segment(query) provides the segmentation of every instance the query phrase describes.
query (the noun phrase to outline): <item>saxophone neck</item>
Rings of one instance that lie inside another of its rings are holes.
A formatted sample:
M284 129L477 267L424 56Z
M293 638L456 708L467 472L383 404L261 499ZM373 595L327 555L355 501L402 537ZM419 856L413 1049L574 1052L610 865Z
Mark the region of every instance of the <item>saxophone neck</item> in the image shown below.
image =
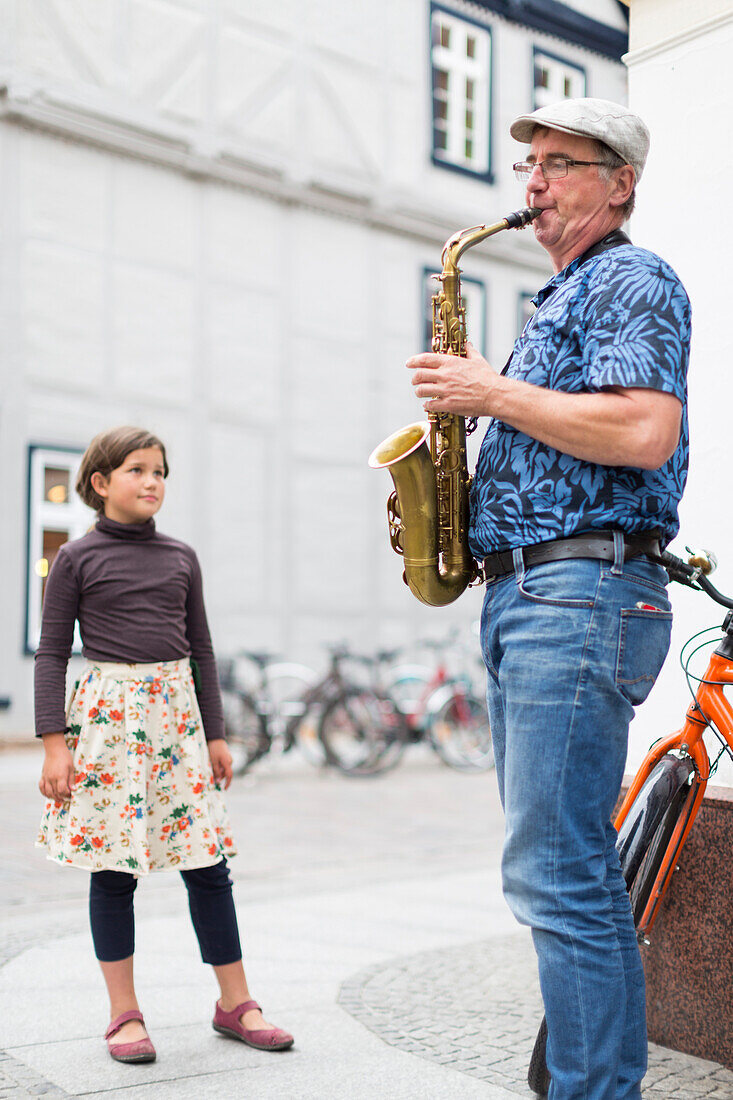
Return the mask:
M512 228L521 229L530 224L541 212L540 208L530 207L514 212L497 222L490 225L480 225L461 230L451 236L445 243L442 254L443 270L443 275L458 273L458 262L464 252L485 239L506 229Z

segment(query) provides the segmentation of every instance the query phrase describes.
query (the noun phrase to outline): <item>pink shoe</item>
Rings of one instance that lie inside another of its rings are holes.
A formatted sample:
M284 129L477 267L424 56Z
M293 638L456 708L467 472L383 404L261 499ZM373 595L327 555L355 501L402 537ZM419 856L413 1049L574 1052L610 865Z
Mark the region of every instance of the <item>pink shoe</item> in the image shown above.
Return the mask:
M120 1029L127 1022L131 1020L138 1020L144 1025L143 1015L138 1010L130 1010L123 1013L110 1023L104 1037L107 1041L108 1051L114 1060L127 1063L142 1063L156 1061L156 1051L150 1039L146 1038L130 1043L119 1043L115 1044L108 1042Z
M230 1037L239 1039L254 1048L262 1050L280 1051L288 1049L294 1044L294 1037L280 1028L254 1030L245 1028L239 1018L250 1009L261 1009L257 1002L250 1000L239 1005L230 1012L225 1012L217 1001L212 1027L217 1031Z

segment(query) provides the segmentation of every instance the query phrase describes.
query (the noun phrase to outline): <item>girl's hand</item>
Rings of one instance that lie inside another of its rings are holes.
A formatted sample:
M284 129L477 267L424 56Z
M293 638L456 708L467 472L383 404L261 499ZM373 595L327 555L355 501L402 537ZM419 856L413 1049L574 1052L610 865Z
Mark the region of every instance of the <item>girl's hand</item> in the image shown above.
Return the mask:
M64 733L43 734L43 740L45 756L41 777L39 781L39 790L45 798L60 802L68 800L71 796L74 784L74 767L73 756L66 744Z
M223 780L224 789L228 789L232 780L232 756L225 740L221 738L207 742L214 778L220 786Z

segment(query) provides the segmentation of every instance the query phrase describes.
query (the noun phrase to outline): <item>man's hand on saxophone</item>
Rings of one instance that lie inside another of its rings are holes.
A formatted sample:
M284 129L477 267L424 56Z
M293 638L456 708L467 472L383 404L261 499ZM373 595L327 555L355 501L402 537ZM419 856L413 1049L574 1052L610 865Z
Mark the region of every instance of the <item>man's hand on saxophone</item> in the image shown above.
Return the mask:
M490 393L499 375L470 343L466 344L466 357L428 352L411 357L405 366L413 372L412 382L417 397L426 399L422 407L428 412L444 412L468 417L490 415Z

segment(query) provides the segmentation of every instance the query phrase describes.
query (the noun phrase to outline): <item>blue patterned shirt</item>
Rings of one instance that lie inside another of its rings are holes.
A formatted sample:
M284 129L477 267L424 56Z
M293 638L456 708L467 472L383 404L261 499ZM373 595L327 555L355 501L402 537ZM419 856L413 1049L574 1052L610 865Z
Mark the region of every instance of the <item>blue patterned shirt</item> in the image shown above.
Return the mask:
M665 546L679 530L677 507L686 481L688 458L688 427L686 407L686 378L690 339L690 303L679 279L671 267L654 254L629 244L615 247L581 263L581 256L551 278L533 300L537 309L517 341L506 375L541 387L573 393L596 392L612 386L649 388L674 394L684 404L680 438L673 456L657 470L595 464L575 458L540 442L497 419L491 419L482 444L471 491L470 546L478 560L493 552L568 536L579 531L616 528L627 532L658 531Z

